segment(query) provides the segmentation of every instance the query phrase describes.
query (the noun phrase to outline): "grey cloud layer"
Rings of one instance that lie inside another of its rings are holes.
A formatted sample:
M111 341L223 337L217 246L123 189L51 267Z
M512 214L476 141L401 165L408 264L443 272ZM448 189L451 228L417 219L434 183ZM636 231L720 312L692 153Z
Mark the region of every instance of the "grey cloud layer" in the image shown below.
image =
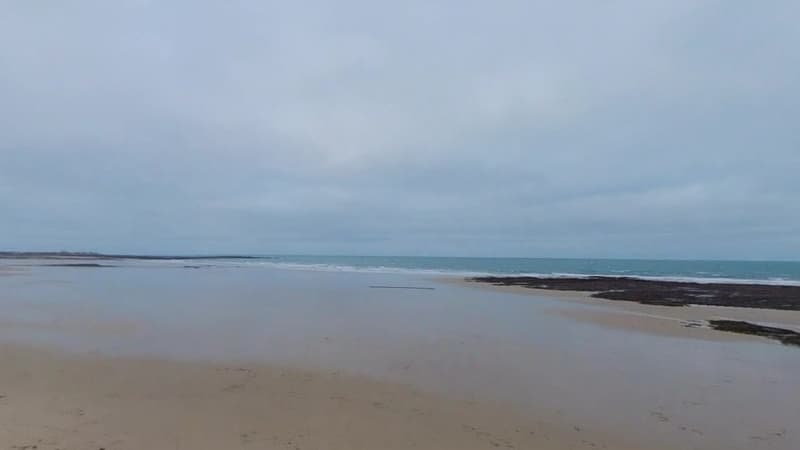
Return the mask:
M262 2L6 2L0 8L0 247L121 251L496 254L518 255L794 258L800 253L800 143L796 131L800 108L800 30L795 26L800 6L791 0L765 3L667 0L646 2L406 2L389 6L370 2L312 2L303 6Z

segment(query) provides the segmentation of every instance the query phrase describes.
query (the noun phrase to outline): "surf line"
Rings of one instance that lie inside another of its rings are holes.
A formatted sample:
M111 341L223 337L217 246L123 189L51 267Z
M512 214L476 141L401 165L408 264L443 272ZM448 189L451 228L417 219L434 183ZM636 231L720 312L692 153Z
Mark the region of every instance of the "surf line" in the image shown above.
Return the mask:
M370 285L369 288L378 289L402 289L425 290L435 290L435 288L431 287L408 286L395 286L375 285Z

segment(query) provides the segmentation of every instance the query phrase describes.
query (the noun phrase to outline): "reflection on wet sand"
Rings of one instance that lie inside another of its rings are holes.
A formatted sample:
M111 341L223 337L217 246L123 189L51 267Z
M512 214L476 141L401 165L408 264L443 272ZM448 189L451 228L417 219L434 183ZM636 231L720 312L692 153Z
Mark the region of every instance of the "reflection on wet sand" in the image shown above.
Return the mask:
M49 386L53 398L64 394L63 409L80 408L98 415L128 402L145 417L150 407L175 413L174 434L191 441L192 422L204 429L229 430L218 417L237 408L277 424L271 430L301 447L318 444L334 429L303 429L289 412L284 423L264 404L271 400L293 411L332 411L316 402L338 395L340 382L352 387L352 378L375 387L362 398L365 408L340 413L352 439L348 448L375 448L374 436L358 427L362 413L384 411L369 403L375 401L391 411L375 429L386 429L385 447L402 446L395 433L417 435L419 448L494 448L494 444L519 448L549 448L537 441L524 440L499 423L536 425L552 439L563 439L562 449L607 445L611 448L647 448L792 449L800 447L800 391L800 351L768 341L685 326L692 317L664 316L656 307L627 303L611 307L602 300L513 293L502 289L477 289L460 283L435 281L410 275L289 271L258 268L210 268L202 270L152 267L86 268L34 267L26 277L4 277L0 283L1 319L10 326L0 327L0 341L54 350L46 357L9 345L4 348L22 364L9 372L7 398ZM212 406L218 397L200 392L220 383L231 387L238 383L194 374L222 367L239 367L271 375L285 368L317 377L336 372L343 379L288 387L269 375L257 379L253 402L234 396L216 411ZM58 367L112 384L125 382L124 372L137 373L130 361L149 361L140 375L150 380L150 385L139 385L117 404L102 403L100 391L65 395L74 378L60 378ZM160 373L185 375L196 388L184 390L159 382ZM429 428L408 414L414 407L434 416ZM372 289L368 286L421 286L436 290ZM47 401L44 397L27 410L35 418ZM428 396L423 404L414 404L412 391ZM125 414L114 416L120 425L135 419ZM289 431L306 436L305 441L282 434ZM479 444L472 445L457 433L472 436ZM667 308L688 315L695 308ZM473 420L452 412L463 407ZM295 404L291 392L307 401Z

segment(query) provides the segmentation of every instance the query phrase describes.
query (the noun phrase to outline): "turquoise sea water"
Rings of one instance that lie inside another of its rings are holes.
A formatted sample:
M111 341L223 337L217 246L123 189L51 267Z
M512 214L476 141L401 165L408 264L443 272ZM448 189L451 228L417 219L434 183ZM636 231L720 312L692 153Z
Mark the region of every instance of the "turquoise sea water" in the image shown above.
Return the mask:
M153 260L141 259L97 259L96 264L117 266L208 267L217 266L251 268L266 268L310 271L388 273L468 276L489 275L514 275L578 277L583 276L618 276L678 281L763 283L782 285L800 285L800 261L727 261L693 260L605 259L549 258L379 256L378 256L259 255L242 258L217 257L205 259L183 259L179 257ZM4 264L41 265L51 265L55 260L4 259ZM94 258L84 257L75 262L93 262Z
M778 284L800 284L800 262L774 261L716 261L682 260L606 259L505 258L431 257L387 256L299 256L281 255L251 262L292 269L305 270L387 272L407 272L475 275L480 274L497 274L514 275L523 274L553 276L577 276L602 275L702 281L755 281Z

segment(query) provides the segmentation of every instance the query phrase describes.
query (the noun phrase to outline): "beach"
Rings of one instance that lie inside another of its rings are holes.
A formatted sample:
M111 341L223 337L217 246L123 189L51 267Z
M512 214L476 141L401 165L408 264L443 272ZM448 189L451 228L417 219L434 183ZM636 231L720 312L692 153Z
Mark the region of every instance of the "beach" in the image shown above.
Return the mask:
M526 286L522 283L505 285L492 283L495 279L487 281L477 281L471 277L465 280L449 280L453 282L462 283L478 288L484 288L522 295L542 296L560 299L571 304L571 307L557 307L550 310L551 313L560 315L605 326L652 334L663 334L668 336L718 340L735 339L764 339L764 336L725 333L714 329L708 325L718 320L763 324L782 328L794 333L800 333L800 295L791 298L796 299L792 304L793 309L777 309L696 304L689 301L668 306L657 302L645 303L635 300L608 299L596 295L599 291L583 291L563 289L545 289ZM570 280L562 279L557 280L567 285ZM579 304L588 308L573 307ZM791 290L799 289L792 285ZM658 294L651 298L659 299ZM735 289L735 285L731 285L731 290ZM661 295L670 295L668 291Z
M800 2L648 1L375 2L137 1L0 1L0 312L0 450L800 450L800 85Z
M0 445L12 449L196 449L251 448L298 449L408 448L437 449L530 448L554 449L581 444L581 436L572 429L560 429L556 424L532 423L523 416L496 406L437 397L403 385L321 371L311 371L253 365L202 364L153 359L104 357L95 355L75 355L3 344L0 349L3 364L0 370Z
M790 327L799 324L797 312L711 307L678 308L592 298L585 294L482 285L429 275L291 270L248 266L188 268L183 263L119 264L115 267L56 267L27 262L5 266L0 283L0 447L22 449L127 448L422 449L566 448L663 449L795 449L800 445L800 349L762 338L685 325L715 317L736 318Z

